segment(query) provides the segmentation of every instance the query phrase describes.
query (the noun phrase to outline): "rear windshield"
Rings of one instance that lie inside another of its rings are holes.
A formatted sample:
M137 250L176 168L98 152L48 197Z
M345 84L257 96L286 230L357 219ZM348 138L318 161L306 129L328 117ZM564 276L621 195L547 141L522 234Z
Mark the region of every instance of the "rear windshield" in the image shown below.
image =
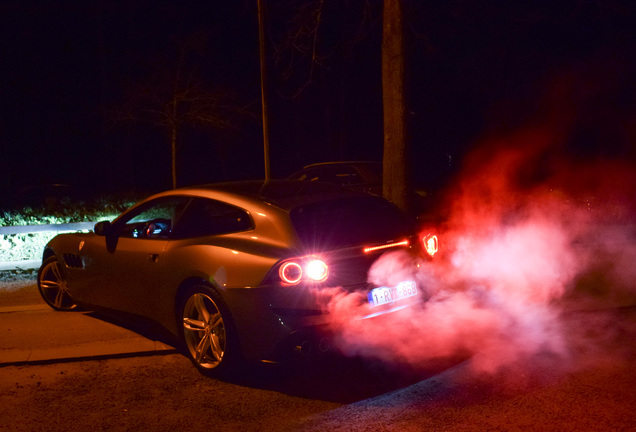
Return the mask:
M301 241L306 248L324 250L396 240L400 240L414 232L413 222L393 205L385 200L378 197L369 196L367 197L352 197L344 199L315 203L293 209L290 213L292 223Z

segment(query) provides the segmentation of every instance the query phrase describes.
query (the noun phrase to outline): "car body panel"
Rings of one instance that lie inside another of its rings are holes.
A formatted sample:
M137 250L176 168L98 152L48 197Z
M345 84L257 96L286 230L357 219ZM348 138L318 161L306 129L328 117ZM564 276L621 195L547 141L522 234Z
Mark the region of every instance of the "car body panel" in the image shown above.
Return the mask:
M290 212L309 204L332 200L367 199L378 200L382 198L335 188L282 181L273 184L258 182L219 185L179 189L155 195L133 207L112 222L106 235L89 234L60 234L50 241L45 250L44 259L54 253L65 265L64 271L72 298L79 304L91 309L114 311L141 316L158 323L173 335L178 337L180 324L177 309L181 288L192 282L207 284L218 293L230 312L239 337L242 353L247 359L273 360L279 357L281 346L292 335L323 326L330 320L317 298L321 289L338 286L346 290L369 290L366 273L371 264L386 251L364 252L365 243L341 247L325 244L318 250L303 243L290 218ZM179 224L199 208L201 198L241 210L238 218L242 228L236 232L179 238ZM302 283L288 287L278 276L278 265L287 259L301 257L314 254L330 264L330 279L323 283ZM162 228L138 237L139 226L155 222L142 220L147 211L161 213L165 202L177 204L170 208L178 215L166 222L173 231L165 236ZM399 240L395 238L382 238L383 243ZM319 233L329 238L330 233Z

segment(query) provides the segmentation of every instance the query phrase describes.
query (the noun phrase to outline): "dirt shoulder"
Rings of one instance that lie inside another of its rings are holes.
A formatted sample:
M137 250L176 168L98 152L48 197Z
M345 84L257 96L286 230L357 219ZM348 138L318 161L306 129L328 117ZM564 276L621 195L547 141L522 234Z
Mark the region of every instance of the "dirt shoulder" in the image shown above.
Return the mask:
M35 279L7 280L0 279L0 308L21 305L45 304L38 291Z

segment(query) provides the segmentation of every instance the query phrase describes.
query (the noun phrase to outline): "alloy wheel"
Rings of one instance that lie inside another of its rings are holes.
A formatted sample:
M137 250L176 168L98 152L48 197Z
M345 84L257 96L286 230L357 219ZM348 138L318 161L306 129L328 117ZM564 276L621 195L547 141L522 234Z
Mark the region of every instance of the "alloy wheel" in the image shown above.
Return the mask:
M45 261L38 274L38 288L43 299L54 309L64 311L75 309L77 305L72 298L69 292L68 285L58 258L52 257Z
M226 327L220 309L210 295L200 292L196 292L191 295L184 304L182 316L183 320L183 331L186 347L196 365L204 369L212 369L218 367L223 361L226 351Z

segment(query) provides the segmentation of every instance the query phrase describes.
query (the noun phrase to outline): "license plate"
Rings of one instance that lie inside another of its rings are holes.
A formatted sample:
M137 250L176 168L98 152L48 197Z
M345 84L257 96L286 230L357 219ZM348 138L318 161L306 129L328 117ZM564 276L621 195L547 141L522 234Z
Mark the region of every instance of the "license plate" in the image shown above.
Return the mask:
M415 281L406 281L400 283L394 287L380 287L372 289L368 294L368 300L371 306L379 306L385 304L394 302L405 298L412 297L417 295L417 287Z

